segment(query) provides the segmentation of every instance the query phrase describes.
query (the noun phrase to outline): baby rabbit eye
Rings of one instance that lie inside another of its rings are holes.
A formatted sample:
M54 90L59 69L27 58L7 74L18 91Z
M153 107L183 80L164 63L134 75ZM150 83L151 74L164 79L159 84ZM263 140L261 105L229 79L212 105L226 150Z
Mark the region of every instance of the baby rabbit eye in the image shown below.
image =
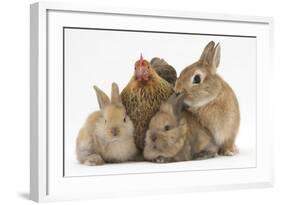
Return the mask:
M198 74L194 76L193 80L193 84L200 84L201 82L201 76Z
M124 124L126 121L126 116L123 120Z
M164 128L165 132L166 131L170 130L170 126L168 125L167 124Z
M106 125L107 121L107 120L104 121Z

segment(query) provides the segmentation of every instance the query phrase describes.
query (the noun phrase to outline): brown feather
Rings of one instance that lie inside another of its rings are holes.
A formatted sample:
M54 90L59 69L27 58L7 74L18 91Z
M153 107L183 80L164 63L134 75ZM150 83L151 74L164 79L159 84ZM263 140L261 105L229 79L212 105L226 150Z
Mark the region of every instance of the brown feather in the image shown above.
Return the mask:
M157 58L159 57L154 57L150 62L152 67L157 73L157 74L171 84L174 85L177 79L177 74L176 70L163 59Z

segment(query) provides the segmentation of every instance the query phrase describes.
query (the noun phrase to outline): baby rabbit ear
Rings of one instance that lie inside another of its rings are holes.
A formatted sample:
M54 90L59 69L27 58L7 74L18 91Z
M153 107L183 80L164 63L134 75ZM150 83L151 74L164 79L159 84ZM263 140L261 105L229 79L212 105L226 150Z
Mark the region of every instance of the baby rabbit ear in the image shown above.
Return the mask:
M179 118L183 110L184 106L183 99L183 95L179 95L178 97L175 93L173 94L172 94L168 100L169 104L173 105L172 106L174 115L178 118Z
M121 97L120 97L118 85L116 83L112 83L111 98L111 102L114 104L120 104L121 102Z
M177 94L176 96L176 93L174 93L171 95L170 96L167 101L167 103L172 104L174 104L174 102L176 98Z
M181 114L182 113L184 108L184 104L183 99L184 101L184 95L179 95L181 96L177 96L174 102L173 107L174 113L177 118L180 118Z
M168 113L172 115L175 115L174 108L176 106L174 106L176 98L176 94L174 92L168 99L167 101L162 103L159 109L163 112Z
M96 86L94 86L94 87L98 101L100 109L102 109L109 104L110 104L110 100L108 96L101 90Z

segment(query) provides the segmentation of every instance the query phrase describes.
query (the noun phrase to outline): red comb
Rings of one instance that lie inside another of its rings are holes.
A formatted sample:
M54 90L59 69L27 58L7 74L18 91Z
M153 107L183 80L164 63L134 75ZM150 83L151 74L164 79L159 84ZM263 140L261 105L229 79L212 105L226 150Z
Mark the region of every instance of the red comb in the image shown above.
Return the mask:
M143 57L141 52L140 57L140 65L144 64L143 63Z

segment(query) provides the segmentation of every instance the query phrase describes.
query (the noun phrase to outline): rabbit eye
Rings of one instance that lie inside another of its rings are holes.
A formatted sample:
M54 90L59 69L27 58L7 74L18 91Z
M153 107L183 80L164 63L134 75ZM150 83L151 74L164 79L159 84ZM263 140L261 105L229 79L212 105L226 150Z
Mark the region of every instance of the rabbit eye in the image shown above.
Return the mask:
M193 80L193 84L200 84L201 82L201 76L198 74L194 76Z
M126 121L126 116L123 120L124 124Z
M167 124L164 128L165 132L166 131L170 130L170 126L168 125Z

